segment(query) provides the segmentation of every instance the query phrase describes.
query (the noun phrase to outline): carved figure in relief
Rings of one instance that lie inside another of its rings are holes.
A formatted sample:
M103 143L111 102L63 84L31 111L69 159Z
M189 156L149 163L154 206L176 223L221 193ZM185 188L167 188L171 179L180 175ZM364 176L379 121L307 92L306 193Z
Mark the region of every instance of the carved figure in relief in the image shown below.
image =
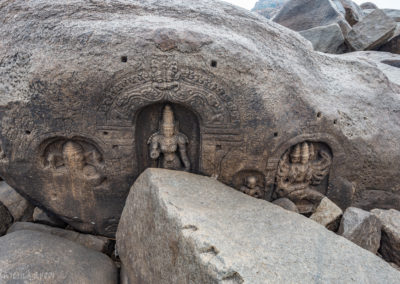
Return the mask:
M47 159L48 166L46 167L56 170L61 173L64 172L68 172L68 175L78 180L83 180L92 186L96 186L100 184L105 178L98 170L95 166L88 163L89 157L94 162L100 163L100 158L96 152L88 152L86 153L81 145L73 141L67 141L62 147L60 152L56 151L48 154Z
M253 197L262 199L263 197L263 190L257 184L257 177L253 176L249 176L245 179L245 183L242 187L241 185L240 191L244 193Z
M324 178L328 175L330 168L332 159L329 153L323 150L316 151L313 143L304 142L296 145L287 151L280 160L276 180L277 187L275 192L278 198L287 198L294 202L298 208L300 213L304 214L313 213L313 212L325 196L321 193L311 187L320 184Z
M166 105L163 111L162 119L159 131L151 135L147 143L150 147L150 157L154 160L158 160L158 167L168 169L189 171L191 166L187 153L187 148L186 146L189 142L185 134L179 132L171 106Z

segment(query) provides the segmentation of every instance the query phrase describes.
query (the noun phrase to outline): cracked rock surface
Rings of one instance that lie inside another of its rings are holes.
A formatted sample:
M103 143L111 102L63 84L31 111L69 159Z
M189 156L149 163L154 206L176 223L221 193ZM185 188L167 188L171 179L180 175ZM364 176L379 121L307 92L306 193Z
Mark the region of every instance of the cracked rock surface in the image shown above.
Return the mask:
M400 273L378 257L326 229L313 221L295 213L290 212L268 202L250 197L209 178L182 172L157 169L148 169L138 179L130 191L117 233L117 247L124 269L124 279L130 283L322 283L398 283Z

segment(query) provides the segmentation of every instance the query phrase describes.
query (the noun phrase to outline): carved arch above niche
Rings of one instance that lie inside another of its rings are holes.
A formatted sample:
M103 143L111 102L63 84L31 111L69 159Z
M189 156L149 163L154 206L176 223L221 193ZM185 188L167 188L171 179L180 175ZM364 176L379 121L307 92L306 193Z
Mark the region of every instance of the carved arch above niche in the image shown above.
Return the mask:
M123 121L127 122L126 126L134 120L135 116L139 110L151 104L167 102L179 104L189 107L195 111L200 118L202 126L212 128L238 128L240 125L240 114L238 109L228 91L217 82L213 75L200 70L195 70L188 67L179 66L174 57L162 56L158 57L154 57L150 60L137 63L134 69L117 75L113 80L113 84L108 90L98 109L97 120L98 118L98 125L114 125Z

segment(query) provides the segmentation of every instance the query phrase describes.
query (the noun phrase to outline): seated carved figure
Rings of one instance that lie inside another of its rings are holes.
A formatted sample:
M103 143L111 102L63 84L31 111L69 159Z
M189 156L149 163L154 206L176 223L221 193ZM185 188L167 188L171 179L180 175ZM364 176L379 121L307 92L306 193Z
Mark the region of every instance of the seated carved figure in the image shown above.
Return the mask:
M150 136L147 143L150 145L150 157L154 160L158 160L158 167L168 169L190 171L191 165L187 153L186 145L189 143L188 138L184 134L179 132L177 128L172 109L169 105L166 105L163 111L162 121L160 125L160 130Z
M325 196L321 193L311 187L320 184L325 177L329 172L331 161L331 156L325 150L315 151L313 143L304 142L296 145L293 149L286 152L280 161L276 181L277 187L275 193L277 198L287 198L293 202L298 208L300 213L305 214L313 213L313 212Z
M246 194L256 198L263 198L263 191L257 184L257 178L254 176L248 176L245 181L245 185L241 186L240 191Z

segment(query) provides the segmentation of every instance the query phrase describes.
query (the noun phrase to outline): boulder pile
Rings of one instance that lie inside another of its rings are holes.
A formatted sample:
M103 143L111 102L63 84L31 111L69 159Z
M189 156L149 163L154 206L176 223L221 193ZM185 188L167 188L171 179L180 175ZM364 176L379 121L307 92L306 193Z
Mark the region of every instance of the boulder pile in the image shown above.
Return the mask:
M265 11L266 7L270 7L276 1L264 0L260 0L254 8L253 11L265 16L273 21L298 32L312 43L316 51L328 53L339 54L354 51L377 50L400 54L400 10L390 9L379 9L374 3L365 3L359 6L353 1L349 0L301 0L281 1L288 2L273 9L273 13Z

